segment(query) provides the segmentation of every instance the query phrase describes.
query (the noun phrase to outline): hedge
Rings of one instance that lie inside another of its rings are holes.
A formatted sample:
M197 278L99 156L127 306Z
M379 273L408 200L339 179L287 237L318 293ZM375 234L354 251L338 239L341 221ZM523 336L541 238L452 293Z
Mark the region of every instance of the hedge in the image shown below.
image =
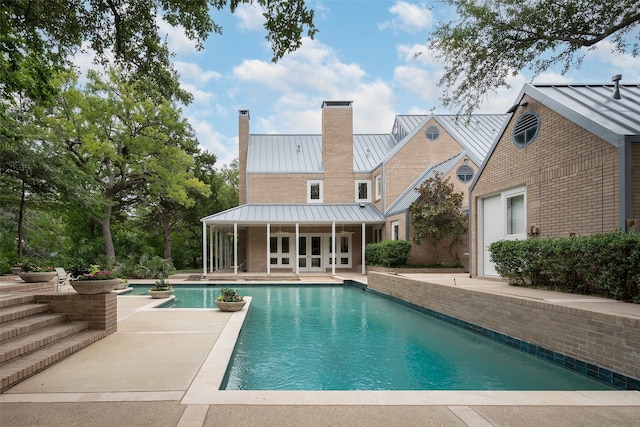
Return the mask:
M491 260L495 263L497 272L515 285L535 287L549 287L566 292L601 295L621 300L640 302L640 233L626 233L617 231L604 234L563 238L551 238L536 240L498 241L490 245Z
M395 267L407 264L411 247L411 243L403 240L390 240L378 243L367 244L365 250L365 259L367 264L388 267Z

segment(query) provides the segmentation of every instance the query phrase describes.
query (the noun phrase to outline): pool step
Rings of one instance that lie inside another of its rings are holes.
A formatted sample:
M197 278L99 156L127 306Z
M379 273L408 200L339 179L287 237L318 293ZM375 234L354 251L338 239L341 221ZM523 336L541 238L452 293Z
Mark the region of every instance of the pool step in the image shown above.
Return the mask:
M50 313L48 304L37 304L33 295L3 296L0 300L0 392L3 392L19 382L37 373L94 342L106 336L106 332L102 330L88 330L88 322L80 321L68 321L67 316L63 314Z

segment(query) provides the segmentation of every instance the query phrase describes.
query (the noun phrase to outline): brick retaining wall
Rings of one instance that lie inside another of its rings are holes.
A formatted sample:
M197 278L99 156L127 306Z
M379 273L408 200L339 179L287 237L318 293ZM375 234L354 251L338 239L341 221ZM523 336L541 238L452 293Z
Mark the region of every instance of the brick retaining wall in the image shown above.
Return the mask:
M632 318L599 313L542 302L423 282L400 276L372 272L368 273L368 289L480 326L613 371L640 380L640 321Z
M70 320L88 321L90 329L105 330L107 334L111 334L117 331L117 292L109 292L111 293L92 295L84 295L73 293L62 293L42 295L36 295L36 302L41 303L49 303L53 312L58 313L64 313L68 315Z

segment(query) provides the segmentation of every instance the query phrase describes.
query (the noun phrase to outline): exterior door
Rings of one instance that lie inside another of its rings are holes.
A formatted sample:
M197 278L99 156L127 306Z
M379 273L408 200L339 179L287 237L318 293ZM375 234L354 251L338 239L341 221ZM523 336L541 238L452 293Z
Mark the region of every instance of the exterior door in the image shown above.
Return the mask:
M323 271L322 254L322 235L301 235L299 238L299 251L298 258L299 270L303 272L308 271Z
M482 240L480 243L482 246L482 262L478 264L481 265L483 270L478 272L479 275L490 276L498 276L494 263L490 259L489 245L494 242L504 238L502 215L502 199L501 195L497 195L488 198L484 198L482 204Z

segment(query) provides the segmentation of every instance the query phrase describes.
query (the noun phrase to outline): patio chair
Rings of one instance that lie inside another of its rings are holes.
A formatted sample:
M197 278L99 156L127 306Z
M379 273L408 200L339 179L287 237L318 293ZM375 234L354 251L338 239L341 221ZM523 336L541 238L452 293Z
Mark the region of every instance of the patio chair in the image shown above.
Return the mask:
M60 291L62 287L69 284L70 277L67 273L64 268L58 267L60 268L55 268L56 274L57 272L58 278L57 291Z

